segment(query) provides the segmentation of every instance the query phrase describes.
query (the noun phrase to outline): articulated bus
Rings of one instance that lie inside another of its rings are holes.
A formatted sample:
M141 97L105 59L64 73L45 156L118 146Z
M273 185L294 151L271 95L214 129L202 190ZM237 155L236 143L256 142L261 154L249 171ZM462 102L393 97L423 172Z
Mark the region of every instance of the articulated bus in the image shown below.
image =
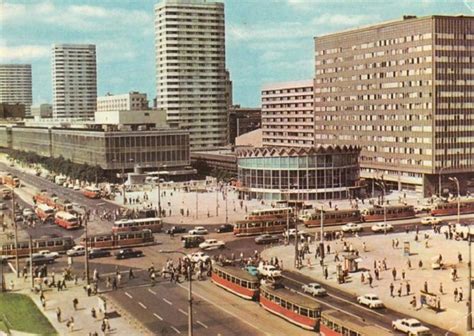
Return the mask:
M35 212L38 217L39 218L44 222L50 221L54 221L55 217L55 212L54 208L49 206L45 204L38 204L35 209Z
M432 208L431 213L432 216L456 215L458 210L458 204L457 199L453 201L445 202L439 202ZM460 213L465 214L474 213L474 199L465 200L460 200Z
M115 222L112 228L112 232L116 233L117 232L123 232L141 230L148 229L154 232L161 232L163 226L161 218L140 218L136 219L123 219Z
M234 235L239 236L243 236L258 235L266 233L283 233L287 228L287 218L275 218L271 219L246 220L236 221L234 228ZM295 221L293 217L288 219L290 228L294 228L295 224Z
M346 224L350 222L361 222L361 214L359 210L349 209L344 210L323 210L323 225L326 226L335 225ZM319 227L321 224L321 211L317 211L309 215L306 220L303 221L306 227Z
M32 240L33 245L32 248L33 253L39 252L41 250L48 250L54 252L64 252L70 249L74 246L74 242L72 237L64 237L52 238L46 237ZM6 243L0 246L0 255L10 256L14 256L17 252L19 256L29 256L30 250L29 241L18 241L18 249L15 249L15 243Z
M266 284L260 286L260 305L268 311L281 317L305 329L317 331L319 328L321 308L314 300L303 295L292 291L277 284L270 285Z
M154 239L153 234L150 230L144 230L140 231L135 231L123 232L104 234L90 235L88 238L88 247L105 248L117 248L137 246L146 245L150 245L154 243ZM80 244L85 246L85 238L82 238Z
M80 227L79 226L78 220L76 216L69 213L68 212L58 211L55 216L55 224L68 230L72 229L76 229Z
M389 330L369 323L359 318L337 310L323 310L321 314L320 334L326 336L388 336L394 334Z
M236 267L230 266L222 266L214 264L212 268L212 273L211 280L217 285L245 299L252 300L258 300L259 286L259 280L257 277L250 274L246 271Z
M293 215L293 209L289 207L283 207L279 208L274 208L264 209L254 210L248 215L246 217L247 220L259 220L268 219L283 218L287 218L288 216L292 217Z
M97 199L100 198L101 194L101 190L95 187L90 186L85 188L84 188L82 192L85 197L93 199Z
M362 220L365 222L369 222L380 221L384 220L384 211L386 211L386 219L389 220L407 219L415 217L415 211L413 206L403 205L386 205L382 206L377 206L366 209L362 211Z

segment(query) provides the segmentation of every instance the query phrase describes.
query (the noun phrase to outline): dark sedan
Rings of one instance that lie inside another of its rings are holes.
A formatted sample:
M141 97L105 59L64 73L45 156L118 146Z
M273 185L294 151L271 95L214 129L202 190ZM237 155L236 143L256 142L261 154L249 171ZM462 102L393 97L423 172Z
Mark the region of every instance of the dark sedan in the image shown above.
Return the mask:
M166 234L175 234L188 232L186 231L188 230L184 227L174 226L167 230L166 229Z
M96 248L94 248L89 251L89 259L106 257L112 256L111 255L110 251L105 250Z
M220 226L216 229L217 234L218 233L232 232L234 228L235 227L231 224L224 224Z
M255 243L258 244L268 244L275 243L279 242L280 238L279 236L267 234L263 234L255 238Z
M36 254L32 256L32 262L33 266L37 266L47 264L51 264L55 262L55 258L53 257L48 256L39 254ZM28 258L26 262L26 265L29 266L30 264L30 258Z
M140 250L136 250L129 248L125 249L123 249L118 251L115 256L117 260L118 259L124 259L131 258L142 257L143 256L143 252Z

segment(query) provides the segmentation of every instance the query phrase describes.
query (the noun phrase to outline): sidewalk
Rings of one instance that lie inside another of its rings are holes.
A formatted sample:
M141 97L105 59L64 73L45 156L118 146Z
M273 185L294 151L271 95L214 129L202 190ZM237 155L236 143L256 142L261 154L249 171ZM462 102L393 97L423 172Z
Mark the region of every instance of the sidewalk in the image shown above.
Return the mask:
M331 248L331 253L325 256L324 265L328 270L328 280L325 279L323 269L315 258L315 252L314 243L309 244L311 253L306 255L301 270L295 270L294 263L294 245L272 247L261 252L262 257L268 260L272 257L276 257L283 262L284 269L299 272L314 279L319 282L344 291L355 296L372 293L378 295L387 307L400 312L462 335L466 335L466 323L468 288L467 273L468 243L464 241L446 240L443 234L434 234L430 231L422 231L418 237L423 237L425 232L429 232L429 247L425 248L425 240L421 238L415 241L415 232L384 235L376 235L345 238L347 244L360 252L359 272L349 273L349 277L344 284L339 284L337 280L337 264L344 265L343 241L339 240L326 242ZM438 313L426 307L421 308L420 299L420 291L425 289L425 281L429 292L440 296L442 311ZM433 270L431 266L433 259L441 255L445 267L441 270ZM410 243L410 257L403 256L403 246L405 241ZM451 277L451 271L454 266L457 270L458 279L454 282ZM382 269L378 281L374 273L374 264ZM391 246L391 241L397 239L400 243L397 249ZM367 277L370 272L373 279L372 288L369 284ZM416 296L416 309L409 303ZM458 262L458 251L463 256L463 263ZM387 270L382 267L384 258L386 260ZM463 292L463 298L459 302L459 292ZM393 268L397 272L395 281L393 277ZM334 260L337 251L340 262ZM455 288L458 293L457 299L454 298ZM393 296L389 291L393 283ZM363 252L364 242L368 252ZM365 279L361 281L363 272ZM410 261L411 267L407 266Z
M82 284L80 280L78 285L73 285L72 281L67 284L68 288L62 291L57 291L55 287L45 289L44 294L46 301L46 307L43 309L39 295L31 292L30 285L30 279L25 282L22 278L17 279L13 273L6 274L6 283L10 288L10 281L13 280L14 284L14 292L25 294L31 297L34 302L43 313L57 331L59 335L88 335L95 332L99 335L104 335L101 330L101 324L105 314L100 310L99 297L104 297L99 295L88 297L83 288L84 284ZM106 312L110 326L110 331L106 332L105 335L122 335L126 336L137 335L146 335L150 333L137 322L137 321L122 313L122 309L107 298L106 303L107 308ZM74 319L74 327L72 331L66 326L67 320L72 316ZM78 301L78 308L75 312L72 301L76 297ZM61 311L61 322L58 321L56 314L58 306ZM97 317L94 319L91 314L92 307L97 311Z

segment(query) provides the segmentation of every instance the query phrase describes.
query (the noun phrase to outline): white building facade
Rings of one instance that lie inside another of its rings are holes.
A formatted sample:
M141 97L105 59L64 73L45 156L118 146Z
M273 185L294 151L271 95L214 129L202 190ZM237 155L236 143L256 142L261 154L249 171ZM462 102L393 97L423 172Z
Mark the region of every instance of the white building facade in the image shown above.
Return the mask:
M53 118L93 118L96 109L97 93L96 46L88 44L59 44L52 47L52 73L53 95Z
M148 109L148 102L146 93L130 92L126 94L121 94L117 95L109 94L97 98L97 112L118 111L132 111L143 110Z
M25 107L25 112L26 116L31 115L32 95L32 69L30 64L0 64L0 103L23 104Z
M228 101L227 78L225 64L225 29L224 4L199 0L185 1L165 0L155 6L155 39L156 61L157 101L158 106L165 109L169 122L178 122L180 128L189 130L191 150L209 149L227 144L228 120Z

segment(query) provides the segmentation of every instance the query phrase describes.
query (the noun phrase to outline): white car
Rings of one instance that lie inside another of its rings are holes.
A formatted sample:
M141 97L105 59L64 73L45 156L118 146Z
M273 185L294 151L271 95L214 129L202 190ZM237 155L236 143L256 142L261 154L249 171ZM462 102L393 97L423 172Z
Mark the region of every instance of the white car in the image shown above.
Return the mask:
M50 257L55 259L60 257L59 253L57 252L52 252L48 250L41 250L36 254L46 255L44 256Z
M264 265L262 264L257 268L260 274L267 277L280 277L281 275L281 271L274 266L272 265Z
M33 210L29 208L25 208L22 212L22 214L25 218L26 217L30 216L35 213L34 212Z
M200 248L204 250L209 250L213 249L224 248L225 247L225 243L222 241L214 239L208 239L206 240L200 244L199 245Z
M201 226L198 226L188 232L190 233L188 234L193 235L203 235L208 234L208 230Z
M433 224L437 225L441 223L442 221L442 219L437 217L432 217L432 216L430 217L425 217L421 219L421 224L424 225L433 225Z
M380 308L384 307L384 304L376 294L367 294L357 297L357 302L362 305L368 306L370 308Z
M410 335L420 336L425 335L431 335L429 328L426 327L421 324L417 319L411 318L409 319L399 319L392 322L392 326L394 330L400 331L406 333Z
M76 245L78 246L75 246L71 249L67 250L66 255L69 256L80 256L85 255L85 247L81 245Z
M363 230L363 228L361 224L358 224L350 222L341 227L341 230L344 232L359 232Z
M210 256L208 255L203 252L197 252L190 254L186 257L188 258L192 261L190 262L196 262L200 261L205 262L209 260L210 260Z
M295 237L296 231L296 229L292 228L293 229L289 229L289 231L285 231L283 234L284 237ZM298 235L301 236L306 234L307 233L303 230L298 230Z
M372 231L375 232L383 232L387 231L388 232L393 230L393 226L391 224L379 223L375 223L371 228Z
M74 185L73 190L78 191L82 190L80 189L82 188L78 185Z
M310 283L302 286L304 293L307 293L313 296L323 296L327 294L326 290L318 283Z

